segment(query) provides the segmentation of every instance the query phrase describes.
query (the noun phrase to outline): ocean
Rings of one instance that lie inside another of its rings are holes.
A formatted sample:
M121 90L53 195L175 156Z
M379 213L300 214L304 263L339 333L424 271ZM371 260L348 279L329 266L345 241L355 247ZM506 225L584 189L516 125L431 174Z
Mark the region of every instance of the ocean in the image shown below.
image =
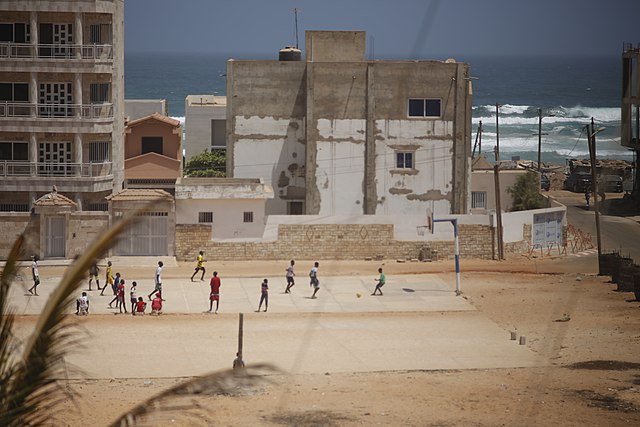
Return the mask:
M604 128L597 136L597 157L602 158L632 160L632 152L620 146L621 56L596 57L580 56L547 57L529 56L452 56L455 60L469 63L473 86L473 122L472 145L476 140L477 128L482 120L481 151L493 160L493 150L496 143L496 102L499 106L499 142L501 159L519 158L525 160L537 160L538 133L538 108L543 109L541 156L543 162L562 164L573 158L589 158L585 128L593 116L597 128ZM277 51L273 56L255 55L238 56L219 54L169 53L127 53L125 55L125 99L166 99L170 116L184 121L184 104L186 95L205 94L226 95L226 60L231 57L239 59L277 59ZM437 57L424 59L445 60Z

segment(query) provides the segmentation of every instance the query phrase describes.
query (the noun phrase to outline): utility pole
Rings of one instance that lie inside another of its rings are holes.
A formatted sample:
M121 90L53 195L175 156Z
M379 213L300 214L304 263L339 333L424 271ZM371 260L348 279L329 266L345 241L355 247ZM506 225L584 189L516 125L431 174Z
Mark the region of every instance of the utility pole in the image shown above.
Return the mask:
M473 149L472 158L475 158L476 147L478 147L478 155L481 155L481 142L482 136L481 138L482 130L482 121L480 121L476 136L476 138Z
M541 170L541 148L542 126L542 110L540 107L538 110L538 116L539 120L538 125L538 146L537 169L539 173Z
M596 134L604 129L595 130L594 121L592 116L590 125L587 125L587 131L591 168L592 183L591 187L593 191L593 201L595 215L596 231L597 244L598 264L598 275L601 275L602 268L601 263L602 248L601 241L601 236L599 212L596 167Z
M499 171L500 163L496 161L494 168L495 199L496 205L496 233L498 254L497 255L498 260L504 260L503 235L502 222L501 203L500 190Z
M547 133L542 133L542 116L543 118L542 110L540 107L538 110L538 119L539 117L538 126L538 153L537 162L538 164L537 169L539 173L541 170L541 139L542 135L547 135ZM556 115L552 114L548 114L545 116L549 117L553 117Z
M499 109L500 105L501 104L497 103L495 104L496 110L496 139L495 156L495 160L497 163L500 159L499 146Z

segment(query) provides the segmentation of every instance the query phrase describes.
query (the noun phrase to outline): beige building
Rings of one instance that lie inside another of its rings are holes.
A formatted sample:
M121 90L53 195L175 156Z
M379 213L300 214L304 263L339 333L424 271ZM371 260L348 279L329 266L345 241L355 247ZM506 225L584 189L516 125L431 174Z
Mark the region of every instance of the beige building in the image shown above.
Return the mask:
M186 141L185 158L188 162L194 155L213 150L226 150L226 104L227 100L225 96L205 95L188 95L185 100L185 139Z
M285 55L279 60L228 60L227 68L227 175L239 178L259 177L274 188L275 198L267 202L267 214L371 215L424 214L429 207L436 214L462 214L468 211L470 168L471 101L472 95L468 64L452 60L385 60L365 60L365 33L361 31L306 31L305 60L301 61L297 55Z
M105 196L122 187L124 178L123 140L124 136L124 0L62 0L52 1L2 0L0 4L0 178L0 211L29 211L36 200L56 186L59 192L69 195L79 210L106 210Z
M182 128L179 121L158 113L155 113L128 123L125 132L125 188L150 188L163 189L172 193L176 181L182 174Z

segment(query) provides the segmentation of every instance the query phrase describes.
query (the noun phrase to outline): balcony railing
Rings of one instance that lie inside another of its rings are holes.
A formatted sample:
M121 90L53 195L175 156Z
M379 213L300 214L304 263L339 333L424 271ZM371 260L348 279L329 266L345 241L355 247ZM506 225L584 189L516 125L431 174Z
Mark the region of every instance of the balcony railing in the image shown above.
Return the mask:
M113 59L113 46L108 44L90 44L86 45L64 44L42 44L34 45L27 43L0 43L0 58L6 59L13 58L19 59L30 58L72 59L93 60L109 60Z
M0 102L0 118L10 117L13 118L52 118L73 119L79 117L83 119L90 119L113 118L113 104L109 103L95 104L38 104L23 102Z
M0 161L0 177L80 177L85 178L109 176L112 175L112 162L96 163L47 163L19 161Z

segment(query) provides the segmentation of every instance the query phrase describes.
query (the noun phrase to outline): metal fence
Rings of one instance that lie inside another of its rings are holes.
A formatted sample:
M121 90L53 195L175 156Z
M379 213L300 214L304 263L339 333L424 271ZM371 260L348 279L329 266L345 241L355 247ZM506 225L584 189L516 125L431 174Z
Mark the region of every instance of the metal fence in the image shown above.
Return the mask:
M60 59L102 60L113 60L113 46L109 44L89 44L85 45L71 44L44 44L16 43L0 43L0 58L5 59L43 58Z
M94 119L113 118L113 103L87 104L40 104L24 102L0 102L0 118L4 117L25 118L49 118L72 119L76 118L89 119Z
M51 176L82 177L93 177L108 176L112 175L112 162L94 163L57 163L25 162L0 161L0 176L5 177L43 177Z

